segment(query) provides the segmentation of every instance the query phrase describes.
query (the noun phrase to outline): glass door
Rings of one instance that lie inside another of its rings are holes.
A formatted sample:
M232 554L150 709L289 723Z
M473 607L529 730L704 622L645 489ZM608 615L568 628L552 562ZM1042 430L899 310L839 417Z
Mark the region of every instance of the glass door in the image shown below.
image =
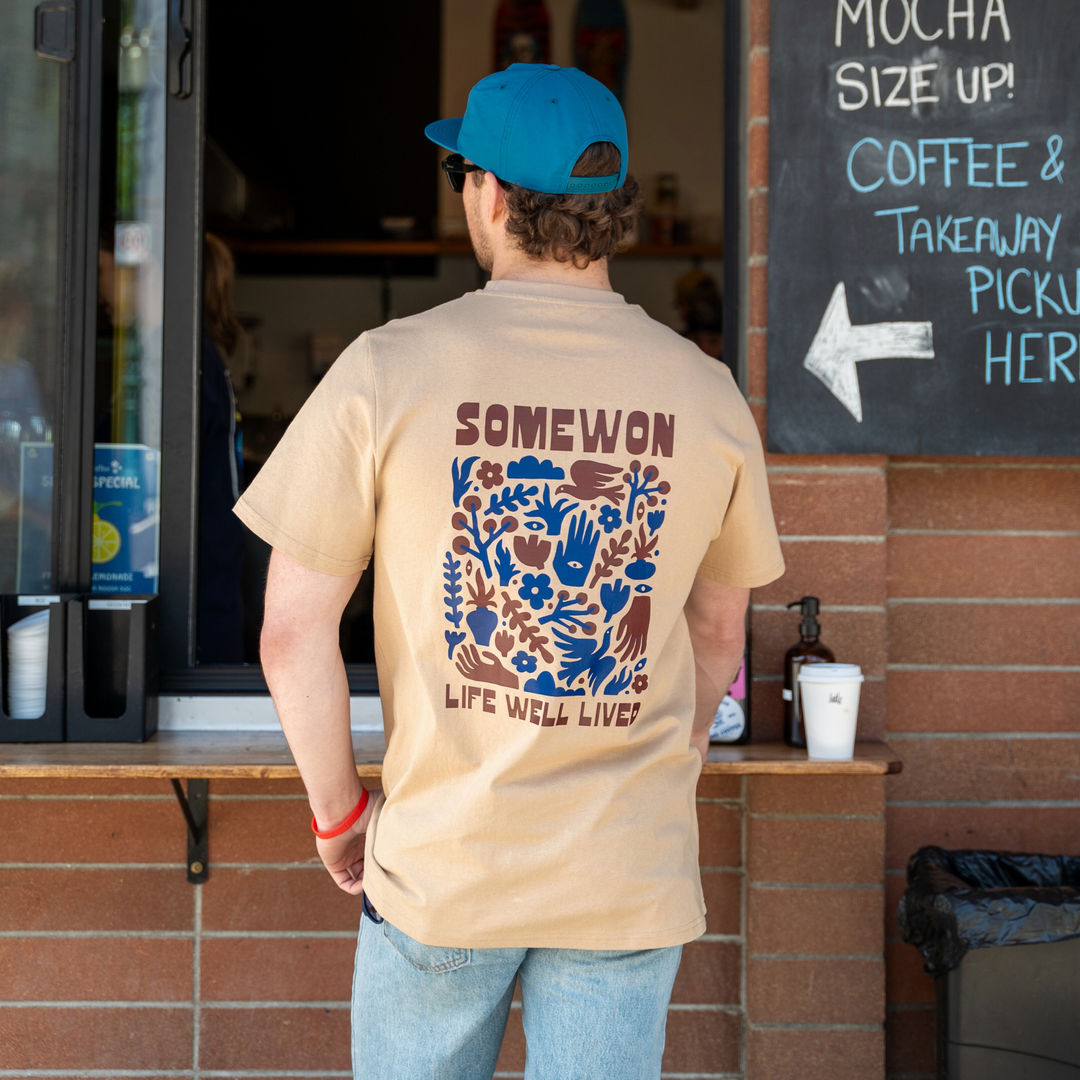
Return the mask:
M61 400L60 324L61 312L60 286L62 138L65 66L35 54L35 0L0 0L0 593L51 593L55 585L54 538L54 439Z
M101 178L98 217L98 297L95 341L93 487L91 514L91 592L153 594L159 592L160 476L161 450L165 242L168 0L121 0L105 11L102 62Z

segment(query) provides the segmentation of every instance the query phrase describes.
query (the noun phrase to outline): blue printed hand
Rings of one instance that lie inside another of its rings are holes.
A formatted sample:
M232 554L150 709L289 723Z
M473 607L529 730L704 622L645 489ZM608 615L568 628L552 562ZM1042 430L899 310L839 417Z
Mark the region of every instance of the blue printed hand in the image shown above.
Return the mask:
M588 519L586 512L571 518L570 529L565 548L563 542L559 541L557 551L552 564L562 584L567 586L580 587L584 586L594 557L600 536L599 532Z

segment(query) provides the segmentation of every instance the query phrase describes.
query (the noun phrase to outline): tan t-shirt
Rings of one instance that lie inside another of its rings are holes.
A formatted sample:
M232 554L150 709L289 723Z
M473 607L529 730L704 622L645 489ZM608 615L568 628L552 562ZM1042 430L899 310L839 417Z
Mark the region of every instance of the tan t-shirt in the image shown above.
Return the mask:
M348 347L309 399L236 509L243 521L271 545L316 570L342 576L365 568L375 549L374 616L377 661L387 739L381 799L368 836L365 888L377 910L401 930L426 944L462 947L658 948L688 942L705 930L694 800L701 759L689 743L694 705L694 664L683 608L696 573L735 587L760 587L783 573L757 427L727 368L613 293L580 287L504 280L420 315L366 333Z

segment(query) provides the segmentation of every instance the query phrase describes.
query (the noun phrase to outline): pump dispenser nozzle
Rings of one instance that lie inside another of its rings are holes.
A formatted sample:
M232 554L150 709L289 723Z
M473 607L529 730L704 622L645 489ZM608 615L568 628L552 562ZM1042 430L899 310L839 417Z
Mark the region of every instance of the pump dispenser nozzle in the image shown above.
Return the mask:
M820 625L817 617L820 610L819 597L807 596L788 605L789 609L799 608L802 616L800 627L801 641L788 650L785 656L783 693L785 718L785 737L790 746L806 747L797 681L800 669L806 664L835 662L835 657L831 650L819 641Z
M800 633L803 638L817 638L820 634L820 625L817 619L820 607L819 597L804 597L800 600L787 605L788 609L801 608L802 620L800 627Z

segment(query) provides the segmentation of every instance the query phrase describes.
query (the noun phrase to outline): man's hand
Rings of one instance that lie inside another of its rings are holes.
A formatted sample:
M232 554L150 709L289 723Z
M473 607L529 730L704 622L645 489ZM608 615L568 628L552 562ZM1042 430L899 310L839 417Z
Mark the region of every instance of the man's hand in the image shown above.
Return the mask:
M707 756L710 744L709 733L709 729L700 730L695 726L691 736L691 743L698 751L702 759L703 765L707 760Z
M345 833L328 840L316 839L316 847L325 866L339 888L351 895L358 895L362 892L366 834L373 812L375 801L373 794L362 815Z

